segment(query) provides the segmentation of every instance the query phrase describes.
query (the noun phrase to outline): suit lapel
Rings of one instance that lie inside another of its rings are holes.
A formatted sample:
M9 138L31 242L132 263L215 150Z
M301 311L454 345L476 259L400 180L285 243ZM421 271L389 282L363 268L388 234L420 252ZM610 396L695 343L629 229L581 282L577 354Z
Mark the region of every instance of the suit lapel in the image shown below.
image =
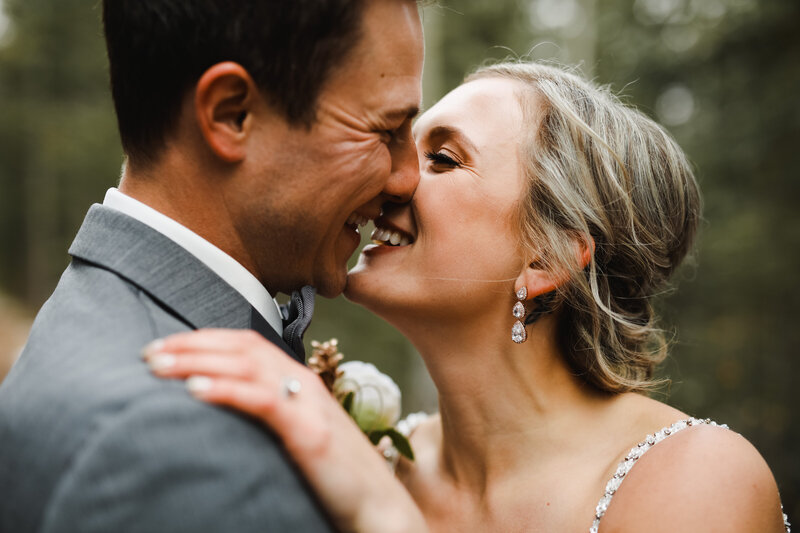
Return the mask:
M302 357L293 351L285 341L269 324L263 316L251 306L251 318L250 329L252 329L259 333L271 342L279 347L294 359L303 364L305 363Z
M215 328L256 329L269 340L292 356L296 357L283 340L240 294L195 257L173 241L146 225L118 211L96 204L91 207L69 251L70 255L115 273L138 287L193 328ZM264 323L254 324L254 315L258 315Z

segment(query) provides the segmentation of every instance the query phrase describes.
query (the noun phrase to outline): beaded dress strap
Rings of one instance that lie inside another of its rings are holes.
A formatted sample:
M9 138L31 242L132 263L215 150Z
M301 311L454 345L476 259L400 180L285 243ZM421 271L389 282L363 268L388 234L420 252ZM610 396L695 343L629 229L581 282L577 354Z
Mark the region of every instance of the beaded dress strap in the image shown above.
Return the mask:
M604 494L597 506L595 518L590 529L590 533L598 533L599 523L606 512L614 495L639 458L657 443L674 434L689 427L704 424L729 429L727 425L717 423L709 419L702 419L691 418L679 421L648 436L635 447L631 449L627 456L620 462L612 479L607 483ZM791 533L791 526L788 517L781 506L784 524L786 533Z
M605 487L605 493L597 505L594 520L589 533L597 533L601 519L605 514L613 497L629 472L640 458L657 443L674 434L689 427L705 424L729 429L725 424L720 425L708 419L689 418L689 419L679 421L648 436L636 446L632 448L625 458L620 462L616 471Z

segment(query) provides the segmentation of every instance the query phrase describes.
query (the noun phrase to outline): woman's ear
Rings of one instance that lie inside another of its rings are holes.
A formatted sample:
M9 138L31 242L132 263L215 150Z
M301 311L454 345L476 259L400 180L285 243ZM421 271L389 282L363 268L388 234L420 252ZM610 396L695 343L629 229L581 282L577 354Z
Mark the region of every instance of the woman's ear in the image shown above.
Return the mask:
M246 143L251 121L251 113L256 91L255 84L246 70L239 64L232 62L222 62L214 65L204 72L196 86L194 104L195 112L201 133L208 146L216 156L228 163L239 163L246 157Z
M553 291L568 281L571 276L570 270L560 270L554 271L546 268L545 264L538 260L534 260L527 265L520 274L515 283L515 292L525 285L527 291L527 300ZM595 246L594 239L588 235L584 238L575 241L575 256L578 268L583 270L590 262L594 254Z

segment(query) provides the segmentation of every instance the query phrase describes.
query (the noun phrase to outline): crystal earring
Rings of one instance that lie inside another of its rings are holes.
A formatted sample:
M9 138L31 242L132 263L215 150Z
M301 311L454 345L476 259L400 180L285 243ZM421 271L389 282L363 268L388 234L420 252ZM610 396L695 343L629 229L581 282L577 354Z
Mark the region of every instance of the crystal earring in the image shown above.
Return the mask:
M527 340L527 335L524 324L522 320L525 315L525 307L522 302L527 298L527 289L525 285L517 291L515 295L518 301L514 305L512 311L512 315L517 319L512 326L511 338L515 343L520 344Z

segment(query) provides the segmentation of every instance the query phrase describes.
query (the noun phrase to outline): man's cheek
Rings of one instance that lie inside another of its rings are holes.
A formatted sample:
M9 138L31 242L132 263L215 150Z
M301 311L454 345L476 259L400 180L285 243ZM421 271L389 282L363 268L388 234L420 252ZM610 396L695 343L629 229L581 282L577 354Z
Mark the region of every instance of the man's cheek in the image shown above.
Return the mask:
M382 191L392 171L392 161L388 149L384 143L379 141L366 143L359 146L360 150L351 152L350 157L343 161L340 173L345 181L349 182L366 194L374 197Z

